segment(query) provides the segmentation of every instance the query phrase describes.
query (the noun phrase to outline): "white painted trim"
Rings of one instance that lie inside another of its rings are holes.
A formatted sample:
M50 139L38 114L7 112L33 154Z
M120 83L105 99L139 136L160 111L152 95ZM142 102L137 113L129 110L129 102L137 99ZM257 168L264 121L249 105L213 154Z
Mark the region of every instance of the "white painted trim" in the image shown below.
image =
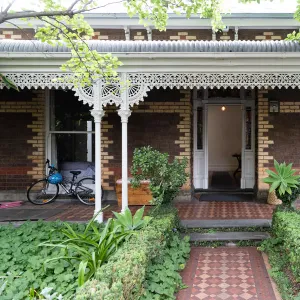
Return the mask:
M87 160L88 162L92 162L93 152L93 146L92 148L93 144L92 142L93 134L91 133L92 131L92 121L87 121L87 133L88 131L87 136Z
M208 159L208 104L204 104L204 122L203 126L204 134L204 182L203 187L204 189L208 189L209 185L209 178Z
M264 28L269 29L297 28L299 24L293 17L293 13L272 13L268 14L264 13L231 13L233 14L223 16L223 22L228 26L233 27L238 26L242 29L260 29ZM125 13L86 13L84 15L87 22L95 29L122 29L127 26L133 29L143 29L144 27L139 21L138 17L135 16L131 18ZM187 18L183 15L169 14L167 29L211 29L211 20L201 18L197 15L193 15L189 18ZM18 19L13 22L22 28L30 28L40 26L44 23L38 20L31 20L32 26L28 26L28 22ZM11 25L5 23L0 25L2 27L11 29ZM150 22L148 26L154 26Z
M124 63L119 69L120 72L139 73L199 73L200 69L202 74L216 73L223 74L266 74L271 73L282 74L283 70L285 74L295 73L299 75L300 63L300 53L217 53L181 53L113 53ZM71 56L67 53L53 53L45 55L44 53L0 53L0 58L6 58L0 60L1 73L29 73L40 74L52 73L63 74L59 67Z
M45 123L44 127L45 133L45 161L49 158L50 161L51 159L51 155L50 157L51 151L51 144L49 131L50 125L50 104L51 90L47 89L45 89L45 107L44 111L45 115ZM48 170L45 170L45 172L46 174ZM50 149L49 147L50 144Z

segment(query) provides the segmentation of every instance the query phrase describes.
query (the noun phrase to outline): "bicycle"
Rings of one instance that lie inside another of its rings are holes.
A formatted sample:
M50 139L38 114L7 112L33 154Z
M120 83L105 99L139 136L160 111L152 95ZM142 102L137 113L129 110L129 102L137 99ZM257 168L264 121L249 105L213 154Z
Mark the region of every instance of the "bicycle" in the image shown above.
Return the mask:
M27 191L27 199L32 203L36 205L44 205L52 202L56 199L59 194L59 189L60 187L65 191L67 195L72 196L76 196L83 204L90 205L95 205L95 194L94 190L95 182L95 177L90 178L90 177L83 178L77 182L77 177L82 171L69 171L73 175L72 180L68 180L62 177L62 176L54 166L49 164L51 163L47 158L45 165L47 165L49 169L48 175L44 178L35 182L31 185ZM102 199L103 197L103 189L101 185Z

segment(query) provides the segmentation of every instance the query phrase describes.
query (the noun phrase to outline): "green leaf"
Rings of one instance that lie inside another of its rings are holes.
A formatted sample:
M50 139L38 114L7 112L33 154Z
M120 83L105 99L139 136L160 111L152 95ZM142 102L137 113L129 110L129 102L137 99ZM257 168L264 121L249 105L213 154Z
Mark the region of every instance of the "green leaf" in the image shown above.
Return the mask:
M16 91L20 91L19 90L16 84L13 82L3 74L0 73L0 77L5 85L6 85L6 87L15 89Z
M85 275L86 269L88 262L86 261L81 261L79 265L78 272L78 285L79 287L83 285L85 282Z

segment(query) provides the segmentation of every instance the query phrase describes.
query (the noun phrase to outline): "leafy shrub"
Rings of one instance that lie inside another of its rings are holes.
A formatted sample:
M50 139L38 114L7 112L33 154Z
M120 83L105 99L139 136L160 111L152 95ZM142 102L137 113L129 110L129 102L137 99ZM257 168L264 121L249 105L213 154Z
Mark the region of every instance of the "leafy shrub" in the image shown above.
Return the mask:
M299 261L300 253L300 213L295 211L289 211L291 212L277 210L279 211L274 213L273 218L273 231L276 237L282 240L283 247L289 260L291 267L291 269L297 281L300 282L300 259Z
M186 260L188 258L190 250L189 238L187 237L181 239L178 235L174 234L169 245L168 246L159 257L153 259L146 271L145 292L141 298L141 300L150 300L157 299L155 300L175 299L174 295L179 289L183 287L182 279L178 271L184 269Z
M10 226L0 226L0 251L1 255L0 274L3 283L0 282L0 287L6 282L5 286L0 297L3 300L10 300L29 299L29 292L30 288L40 291L47 287L52 288L58 295L61 294L67 299L74 295L77 287L77 271L79 264L77 260L67 261L53 261L44 266L45 259L49 259L63 255L62 249L52 249L48 247L39 247L39 244L48 240L52 237L54 239L59 239L63 237L60 231L62 224L59 222L47 222L39 221L37 222L27 222L17 228ZM85 227L80 224L72 224L71 227L82 233Z
M100 229L98 224L92 219L86 227L83 233L77 232L67 223L62 224L66 227L60 230L63 235L61 239L52 241L41 244L41 246L48 246L53 248L57 247L65 250L64 255L49 259L45 263L47 264L52 261L57 260L63 260L71 263L74 259L79 261L78 276L78 285L80 286L87 280L93 277L98 267L107 262L110 257L124 240L129 233L122 230L120 230L120 225L116 225L112 219L108 220L104 228Z
M39 299L48 300L63 300L63 296L61 294L59 295L58 296L57 292L52 293L53 288L44 288L40 293L35 290L32 287L30 290L30 300L41 300Z
M282 200L283 205L288 207L292 207L292 205L297 199L300 194L300 183L298 186L294 187L291 188L292 192L291 194L287 193L283 194L285 195L280 195L278 191L277 189L276 191L276 196L280 199Z
M131 172L133 176L132 185L134 187L138 187L141 180L150 180L149 188L152 194L153 198L152 202L157 205L170 203L178 194L181 188L187 179L188 175L185 171L187 164L187 160L185 157L181 162L175 158L173 162L169 162L169 155L166 153L162 153L149 146L147 147L138 148L134 150Z
M151 221L152 217L146 216L143 217L145 205L143 207L137 210L134 216L133 217L130 210L127 206L124 213L121 213L113 212L116 218L114 222L122 227L124 231L127 231L138 230L146 226Z
M265 251L268 255L272 267L271 274L279 286L283 299L294 300L300 298L300 290L295 289L294 284L299 286L300 280L300 259L299 261L300 253L300 212L278 208L273 215L272 229L273 237L263 242L259 250ZM286 273L289 269L293 273L294 280L291 280Z
M297 193L300 189L298 187L300 183L299 181L300 177L299 175L295 175L296 171L292 169L292 164L286 165L285 162L280 164L274 159L274 165L276 172L270 170L266 170L269 176L262 181L270 185L270 192L275 191L278 198L282 200L284 205L292 206L290 205L292 204L291 200L295 200L298 196ZM291 197L287 196L290 195Z
M108 263L99 268L95 276L96 280L90 280L83 285L77 293L76 300L99 300L103 299L108 300L122 299L127 300L134 300L139 299L146 293L144 285L147 278L147 268L151 265L153 260L163 256L166 248L170 245L173 234L173 229L177 223L178 218L173 208L167 209L163 208L161 216L156 213L156 217L152 219L151 223L146 227L142 229L136 234L132 235L111 258Z
M143 218L144 207L136 212L133 217L129 208L126 209L124 213L114 213L117 219L108 219L107 223L104 226L95 221L97 214L88 223L83 232L77 232L66 222L63 223L63 228L59 231L64 235L62 239L52 241L41 244L43 246L57 247L66 250L64 255L47 260L46 263L55 260L64 260L70 262L73 260L77 260L80 262L78 270L78 285L81 286L89 279L93 277L97 269L107 262L128 236L132 234L134 230L140 229L147 225L151 218L147 216Z

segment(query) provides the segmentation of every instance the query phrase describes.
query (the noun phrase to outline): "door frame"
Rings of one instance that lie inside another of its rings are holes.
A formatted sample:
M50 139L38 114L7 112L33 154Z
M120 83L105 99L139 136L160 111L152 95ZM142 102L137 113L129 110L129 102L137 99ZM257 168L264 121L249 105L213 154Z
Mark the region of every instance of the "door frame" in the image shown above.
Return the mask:
M242 121L242 143L241 148L242 170L240 186L240 189L253 189L255 182L255 92L252 93L251 99L245 99L245 93L243 89L241 89L240 98L208 98L208 91L205 90L203 99L199 98L198 95L197 89L193 89L193 94L193 152L193 184L195 189L208 189L209 183L208 155L208 107L211 105L241 105ZM246 119L247 109L250 109L251 113L251 136L250 149L246 149ZM202 114L202 148L198 150L197 145L198 130L197 127L198 110L200 107Z

